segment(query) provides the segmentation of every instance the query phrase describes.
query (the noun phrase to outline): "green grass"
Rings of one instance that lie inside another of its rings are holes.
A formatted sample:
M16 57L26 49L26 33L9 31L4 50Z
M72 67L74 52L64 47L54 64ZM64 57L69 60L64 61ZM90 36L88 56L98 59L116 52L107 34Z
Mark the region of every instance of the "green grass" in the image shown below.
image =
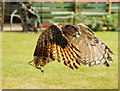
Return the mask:
M103 65L96 66L92 68L87 67L82 65L82 66L78 67L81 69L77 70L74 70L74 71L67 67L62 64L63 63L53 62L48 64L44 67L45 73L45 75L43 75L40 71L33 67L29 65L28 64L29 61L32 60L33 56L32 57L35 48L36 42L39 36L39 34L27 33L6 32L5 32L3 32L2 35L2 54L3 52L2 59L2 88L5 89L117 89L118 87L118 37L117 32L96 32L95 34L108 45L114 51L115 55L114 57L113 55L114 62L109 64L112 66L108 68L107 68Z

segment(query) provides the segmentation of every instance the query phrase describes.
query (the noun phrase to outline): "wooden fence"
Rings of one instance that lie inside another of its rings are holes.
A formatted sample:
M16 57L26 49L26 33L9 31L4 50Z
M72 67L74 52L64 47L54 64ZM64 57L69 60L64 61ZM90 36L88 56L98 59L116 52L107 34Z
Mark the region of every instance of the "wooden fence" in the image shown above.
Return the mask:
M110 13L114 13L119 11L120 12L118 9L119 3L115 2L114 3L98 2L88 2L90 3L86 2L32 2L32 6L37 10L39 15L41 19L41 22L43 26L41 27L48 27L50 23L51 24L55 23L60 24L75 24L79 23L79 21L78 17L81 18L92 18L94 17L102 19L100 18ZM16 8L15 4L15 2L13 6L13 3L7 3L5 1L5 5L3 2L0 2L0 4L2 7L0 9L1 12L0 17L1 26L1 30L3 30L3 25L7 23L10 27L10 29L8 30L12 31L12 28L14 28L9 24L11 22L10 21L11 11L12 13L15 5ZM15 23L18 19L15 18ZM20 23L20 21L19 21L16 23ZM12 4L12 6L10 5ZM8 27L8 25L6 26Z
M42 25L43 24L49 24L56 23L61 24L66 23L73 24L77 23L76 18L77 20L77 15L83 15L84 17L88 17L88 18L92 17L96 17L98 18L103 17L103 16L108 14L109 12L112 13L118 12L118 3L114 3L98 2L90 2L92 3L84 2L33 2L32 4L34 8L36 8L41 18Z

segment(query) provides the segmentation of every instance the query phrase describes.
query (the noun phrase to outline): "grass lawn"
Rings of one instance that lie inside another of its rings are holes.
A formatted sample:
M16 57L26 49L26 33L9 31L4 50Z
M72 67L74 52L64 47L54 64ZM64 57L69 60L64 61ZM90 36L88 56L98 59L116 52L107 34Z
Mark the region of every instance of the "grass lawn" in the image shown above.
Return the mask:
M3 32L2 35L2 89L117 89L118 87L118 33L116 32L95 32L96 35L108 45L114 51L115 55L113 58L114 62L112 63L110 63L110 67L108 68L107 68L103 65L96 66L92 68L87 67L82 65L79 70L74 70L74 71L67 67L62 64L63 63L53 62L48 64L44 67L45 75L43 75L40 71L33 67L29 65L28 64L29 61L32 60L33 56L32 57L35 48L36 42L39 36L39 34L29 33L8 32L7 32Z

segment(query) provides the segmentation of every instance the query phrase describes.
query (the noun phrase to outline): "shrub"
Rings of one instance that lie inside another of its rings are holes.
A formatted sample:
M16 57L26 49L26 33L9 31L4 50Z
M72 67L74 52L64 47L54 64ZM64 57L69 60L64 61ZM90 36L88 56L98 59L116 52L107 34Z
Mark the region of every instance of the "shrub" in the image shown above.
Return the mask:
M111 14L111 16L107 15L102 17L101 19L97 19L96 17L89 18L79 14L75 15L78 17L76 19L77 23L82 23L86 25L92 29L94 31L103 31L104 29L103 28L104 26L107 27L107 30L112 31L117 31L118 29L118 15L116 12L115 14Z
M115 14L107 15L103 17L103 21L104 23L107 27L109 31L117 31L118 29L118 14L117 13Z

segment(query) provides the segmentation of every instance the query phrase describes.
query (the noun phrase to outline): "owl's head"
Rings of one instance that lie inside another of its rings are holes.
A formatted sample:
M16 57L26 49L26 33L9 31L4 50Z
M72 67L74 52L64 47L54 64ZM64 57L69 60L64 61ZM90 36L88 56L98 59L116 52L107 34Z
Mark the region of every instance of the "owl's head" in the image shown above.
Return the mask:
M63 33L66 35L64 36L71 37L79 37L81 33L80 32L78 27L74 25L66 25L62 27Z

